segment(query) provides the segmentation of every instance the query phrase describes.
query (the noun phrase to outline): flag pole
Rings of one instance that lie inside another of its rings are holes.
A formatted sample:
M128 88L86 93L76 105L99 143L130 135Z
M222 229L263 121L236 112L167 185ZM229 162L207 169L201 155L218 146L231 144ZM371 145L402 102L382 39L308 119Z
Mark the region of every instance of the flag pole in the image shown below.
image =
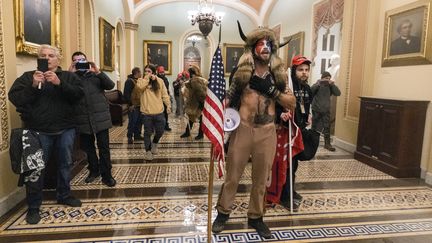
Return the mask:
M208 239L207 237L207 242L212 242L212 203L213 191L214 171L214 144L212 143L210 155L209 179L208 186L208 213L207 217L208 217L207 229L207 233ZM220 46L221 38L221 30L222 24L220 24L219 29L218 47Z
M207 237L207 242L212 242L212 204L213 190L214 170L214 158L213 153L214 149L214 145L212 144L211 148L210 157L209 173L208 190L208 212L207 219L208 217L207 228L207 233L208 239Z

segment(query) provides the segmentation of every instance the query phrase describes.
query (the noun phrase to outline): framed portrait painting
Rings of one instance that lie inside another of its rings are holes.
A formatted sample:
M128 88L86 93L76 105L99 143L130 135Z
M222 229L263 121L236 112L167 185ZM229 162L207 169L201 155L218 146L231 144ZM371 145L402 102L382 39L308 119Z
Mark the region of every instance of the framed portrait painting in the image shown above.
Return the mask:
M225 75L228 76L230 75L232 71L237 65L240 58L243 54L244 50L244 45L242 44L227 44L225 43L223 47L223 53L224 67Z
M113 71L114 69L114 52L115 38L114 40L115 34L115 29L111 24L101 17L99 17L99 40L100 58L100 62L101 70L109 71Z
M15 31L16 35L16 52L33 55L37 55L37 51L40 45L47 44L60 48L60 0L14 0Z
M284 38L284 42L285 42L289 40L291 41L286 45L284 52L284 56L286 64L287 67L291 67L291 62L293 57L300 54L303 55L304 53L304 38L305 32L298 32L298 33L285 37Z
M431 5L432 1L428 0L420 0L386 12L383 43L382 66L384 67L428 64L432 63L432 30L430 26L432 20L431 11Z
M172 72L172 65L171 61L172 55L172 42L170 41L147 40L144 40L143 47L143 52L144 66L148 64L152 64L156 66L163 66L165 69L165 74L170 75Z

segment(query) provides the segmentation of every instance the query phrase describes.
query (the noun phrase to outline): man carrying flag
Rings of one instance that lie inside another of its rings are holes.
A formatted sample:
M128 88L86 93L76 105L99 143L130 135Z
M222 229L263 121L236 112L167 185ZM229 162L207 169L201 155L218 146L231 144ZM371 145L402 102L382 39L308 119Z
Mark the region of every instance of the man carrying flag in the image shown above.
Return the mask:
M284 65L276 53L280 45L276 39L274 31L268 28L257 28L246 37L243 33L239 24L240 35L246 43L244 53L240 58L237 71L233 77L233 82L227 95L227 105L239 109L240 119L240 125L230 136L227 158L225 180L220 192L217 204L218 215L213 224L212 231L217 234L222 231L229 217L239 182L249 158L252 158L252 186L248 210L248 224L256 230L260 236L271 239L271 232L263 221L265 207L264 200L266 189L266 184L269 179L276 148L275 109L276 102L286 109L294 110L295 104L295 97L286 87L288 78L284 70Z

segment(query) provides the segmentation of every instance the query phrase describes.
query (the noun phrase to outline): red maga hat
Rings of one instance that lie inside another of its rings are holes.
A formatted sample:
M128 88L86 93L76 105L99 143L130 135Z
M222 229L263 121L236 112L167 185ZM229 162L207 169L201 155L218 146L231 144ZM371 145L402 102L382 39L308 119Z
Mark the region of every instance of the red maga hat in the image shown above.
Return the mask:
M157 73L161 73L165 72L165 70L163 66L158 66L157 69Z
M292 65L294 66L298 66L302 64L309 64L307 65L311 64L311 61L305 57L301 55L297 55L293 57L292 61Z

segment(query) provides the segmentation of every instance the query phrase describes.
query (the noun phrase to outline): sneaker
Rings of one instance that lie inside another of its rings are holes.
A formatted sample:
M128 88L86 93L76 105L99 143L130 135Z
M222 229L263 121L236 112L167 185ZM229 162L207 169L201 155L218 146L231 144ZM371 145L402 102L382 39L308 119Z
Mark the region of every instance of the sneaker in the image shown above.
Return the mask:
M26 222L29 224L38 224L41 219L39 212L39 208L29 208L27 213L26 216Z
M114 187L116 184L116 180L111 176L107 177L102 178L102 183L109 187Z
M249 217L248 222L249 226L250 226L255 229L260 236L266 239L268 239L272 237L272 234L270 230L267 226L263 221L263 217L256 219L250 219Z
M91 171L85 180L85 183L89 183L93 182L96 178L100 176L100 174L98 173L93 173Z
M229 219L229 214L225 214L218 212L218 214L212 225L212 232L214 233L218 233L222 232L228 219Z
M72 196L68 196L67 198L59 200L57 200L57 203L60 204L69 206L74 207L81 207L82 204L80 200Z
M158 143L152 143L151 149L151 153L154 155L156 155L158 152Z
M145 155L144 156L144 160L149 160L149 161L153 160L153 155L151 151L146 151Z
M299 208L301 204L301 200L294 199L293 204L293 212L298 212ZM280 204L281 205L287 209L287 210L291 211L290 208L290 201L281 201Z
M198 134L195 138L195 140L199 140L203 139L203 134L202 133Z

